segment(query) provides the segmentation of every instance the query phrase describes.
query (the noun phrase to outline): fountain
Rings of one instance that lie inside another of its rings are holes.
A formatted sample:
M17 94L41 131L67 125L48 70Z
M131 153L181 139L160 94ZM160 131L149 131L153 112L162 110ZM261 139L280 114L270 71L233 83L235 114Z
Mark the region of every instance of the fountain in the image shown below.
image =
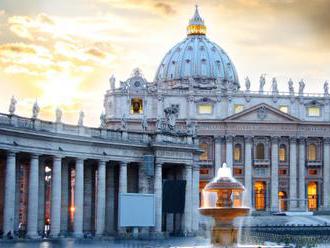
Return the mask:
M218 169L217 176L209 183L205 187L202 192L202 207L198 209L202 215L213 217L215 222L211 232L211 243L215 246L234 246L237 244L238 228L233 225L233 220L237 217L242 216L246 216L249 214L250 208L243 206L243 193L246 188L232 176L232 169L225 163Z

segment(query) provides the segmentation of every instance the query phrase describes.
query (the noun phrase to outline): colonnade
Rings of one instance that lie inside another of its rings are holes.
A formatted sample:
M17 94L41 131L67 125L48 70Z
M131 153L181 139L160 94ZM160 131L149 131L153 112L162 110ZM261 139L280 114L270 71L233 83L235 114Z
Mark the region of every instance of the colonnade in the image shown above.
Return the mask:
M183 165L183 174L186 181L186 189L184 219L182 225L184 232L197 232L199 223L198 213L199 197L199 167L193 163ZM41 195L39 184L40 184L40 166L39 168L41 154L29 154L30 164L28 187L27 226L27 236L35 239L38 235L38 219L40 208L38 205ZM61 234L61 220L63 212L67 210L61 208L63 186L66 183L62 181L63 160L66 156L56 155L52 155L51 186L50 227L50 236L57 237ZM17 152L11 151L7 151L5 174L4 205L4 211L3 230L4 234L17 230L15 223L15 197L17 189L16 160L16 156ZM80 238L84 232L84 190L85 183L84 178L85 162L88 158L74 158L70 157L70 161L74 161L75 174L74 191L74 208L73 235ZM110 161L102 159L93 159L97 165L97 189L95 193L96 197L95 224L95 234L98 236L104 235L105 231L106 219L107 186L106 181L110 179L107 178L106 168L113 166L106 163ZM155 225L152 229L153 233L162 233L162 170L164 163L155 163L153 188L150 192L150 186L147 178L145 172L139 164L138 179L139 184L138 189L139 193L153 193L155 194ZM128 189L128 161L119 161L119 165L118 194L127 193ZM118 232L125 232L126 228L122 228L118 227Z

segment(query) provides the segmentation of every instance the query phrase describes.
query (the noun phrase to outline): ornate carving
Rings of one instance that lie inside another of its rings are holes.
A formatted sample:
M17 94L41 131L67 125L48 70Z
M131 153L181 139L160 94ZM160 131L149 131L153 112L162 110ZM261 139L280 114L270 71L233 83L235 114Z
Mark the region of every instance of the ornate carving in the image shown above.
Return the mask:
M290 143L297 143L297 137L290 137L289 140L290 138Z
M176 124L176 120L179 109L174 105L171 106L164 109L165 117L165 124L169 130L174 130Z
M244 136L245 142L247 143L251 143L252 145L253 140L253 136Z
M261 106L257 111L257 115L260 120L264 120L266 118L267 114L267 110L265 106Z
M122 115L121 122L121 130L123 131L127 131L127 117L125 113Z
M325 137L324 139L323 137L324 144L326 144L330 145L330 137Z
M187 130L187 134L192 136L195 137L197 136L196 123L197 122L192 122L189 118L186 122Z
M145 115L144 114L141 122L141 123L143 131L147 131L148 127L148 123L147 119Z

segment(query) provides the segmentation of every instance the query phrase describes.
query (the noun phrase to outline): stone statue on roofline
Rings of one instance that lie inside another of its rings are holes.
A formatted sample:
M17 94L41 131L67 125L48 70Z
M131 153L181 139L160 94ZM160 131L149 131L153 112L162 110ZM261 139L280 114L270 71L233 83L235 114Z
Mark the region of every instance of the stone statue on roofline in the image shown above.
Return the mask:
M37 100L36 100L33 106L32 113L32 118L35 119L37 118L40 111L40 108L38 104Z
M325 81L324 84L324 88L323 86L324 90L324 95L328 96L329 94L329 85L328 81Z
M106 116L104 112L102 112L100 116L100 128L105 128L106 126Z
M109 80L110 84L110 89L113 90L115 89L115 83L116 79L115 79L114 75L112 75Z
M259 84L259 93L263 93L265 84L266 83L265 76L263 73L260 77Z
M187 134L192 136L195 137L196 137L196 123L191 121L191 119L188 119L186 122L187 130Z
M303 95L304 90L305 86L304 80L302 78L299 82L299 95Z
M250 91L251 82L250 81L249 77L246 77L245 80L246 91Z
M275 77L272 79L272 93L274 94L278 94L279 93L278 88L277 81Z
M56 116L56 123L61 123L62 115L62 110L58 107L57 107L55 112Z
M16 105L17 101L13 95L10 102L9 111L10 115L13 115L15 113L16 109Z
M83 111L80 111L79 115L78 124L79 126L83 126L83 123L85 115Z
M288 82L289 91L290 95L294 95L294 88L292 79L290 78Z

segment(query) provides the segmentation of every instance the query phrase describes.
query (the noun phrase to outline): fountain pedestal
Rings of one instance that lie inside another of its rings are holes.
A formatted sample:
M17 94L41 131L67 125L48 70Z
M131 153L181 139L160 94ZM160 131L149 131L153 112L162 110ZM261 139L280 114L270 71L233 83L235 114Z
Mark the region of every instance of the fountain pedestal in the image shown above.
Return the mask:
M232 176L231 168L227 167L225 163L218 171L218 174L216 178L206 185L202 193L202 206L199 210L202 215L209 216L215 219L215 223L211 231L211 243L215 246L227 246L231 247L237 245L238 228L233 225L233 220L237 217L242 216L246 216L249 214L250 208L243 206L242 194L244 191L244 186L234 178Z

